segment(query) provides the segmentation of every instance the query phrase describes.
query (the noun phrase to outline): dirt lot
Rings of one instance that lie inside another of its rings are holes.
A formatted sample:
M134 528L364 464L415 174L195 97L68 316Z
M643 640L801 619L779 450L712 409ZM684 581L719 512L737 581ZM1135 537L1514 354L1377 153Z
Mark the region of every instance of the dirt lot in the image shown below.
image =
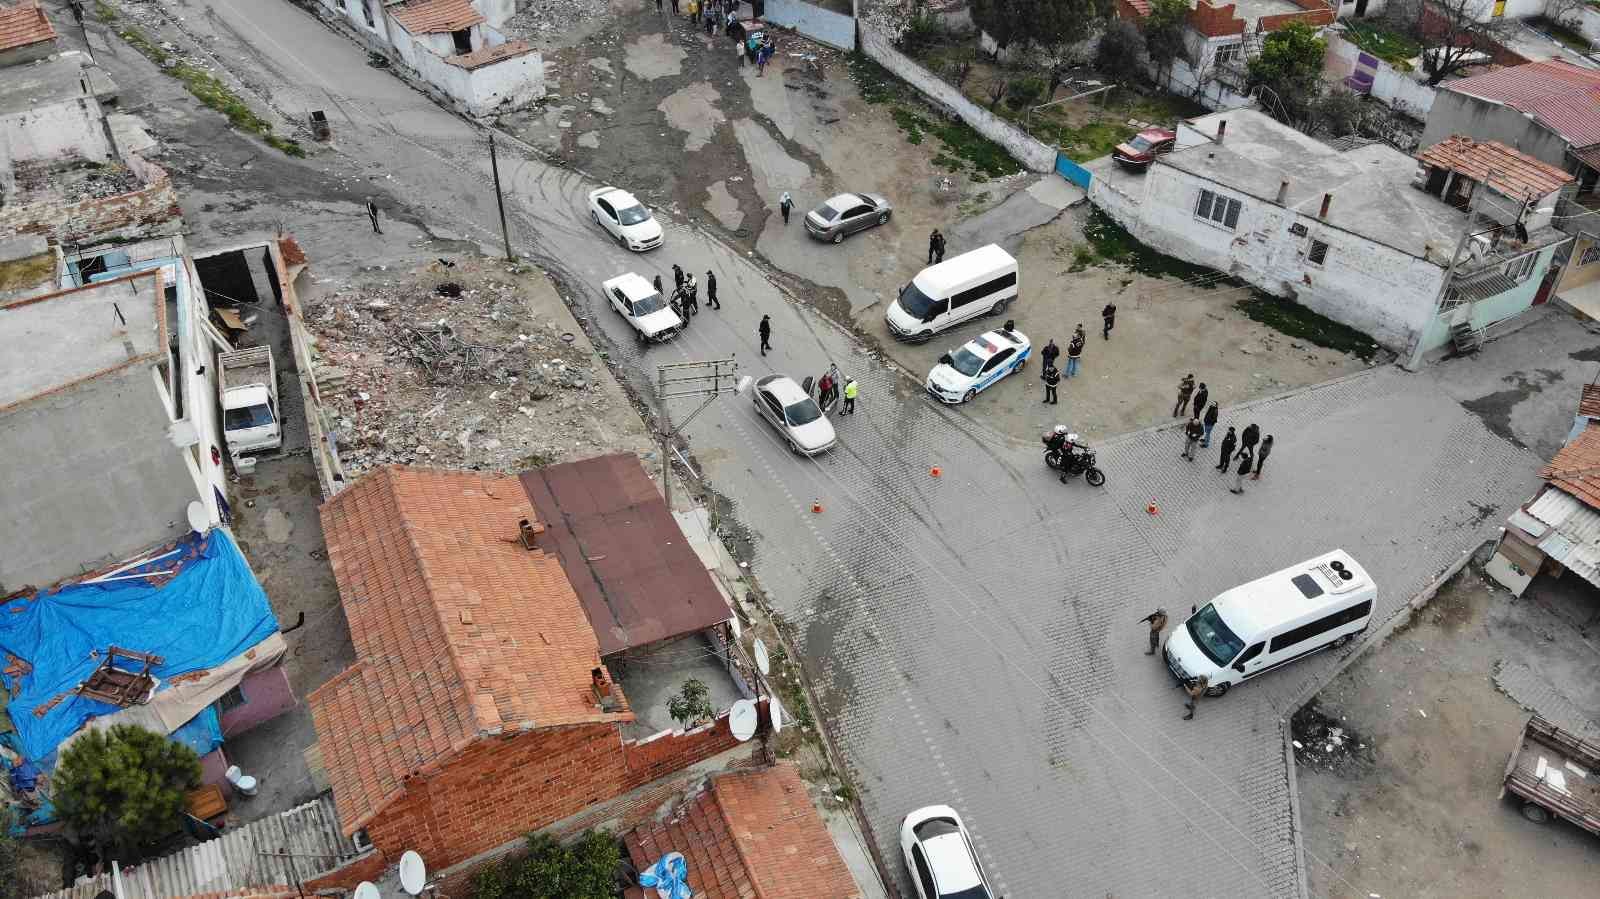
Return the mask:
M1576 629L1562 608L1600 603L1600 597L1570 574L1552 584L1541 578L1520 601L1469 567L1419 612L1414 622L1365 655L1327 687L1295 720L1297 773L1311 894L1320 897L1511 897L1592 895L1600 869L1600 839L1564 822L1540 826L1523 819L1513 803L1496 799L1506 760L1529 713L1496 687L1497 664L1525 664L1595 718L1600 709L1600 690L1592 676L1600 651ZM1576 604L1561 596L1575 591L1586 597Z

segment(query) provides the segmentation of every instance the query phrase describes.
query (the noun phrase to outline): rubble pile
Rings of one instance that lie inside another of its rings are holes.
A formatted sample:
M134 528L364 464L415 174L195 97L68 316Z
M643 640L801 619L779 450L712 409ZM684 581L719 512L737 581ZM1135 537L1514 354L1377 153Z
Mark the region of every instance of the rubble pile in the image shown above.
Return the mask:
M517 12L507 20L500 30L510 37L517 37L529 40L552 37L579 24L606 17L609 13L609 0L519 0Z
M449 268L439 265L390 281L349 287L319 301L306 318L316 337L318 386L325 404L332 409L341 460L352 475L388 463L514 471L609 451L609 430L603 423L608 407L627 405L617 394L600 389L600 364L569 329L535 313L514 277L464 261Z

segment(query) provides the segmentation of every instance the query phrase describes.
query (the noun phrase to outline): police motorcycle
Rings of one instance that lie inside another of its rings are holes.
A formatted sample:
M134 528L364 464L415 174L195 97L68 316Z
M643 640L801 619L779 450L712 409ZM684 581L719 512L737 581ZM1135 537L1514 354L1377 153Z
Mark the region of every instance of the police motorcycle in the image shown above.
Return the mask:
M1082 473L1086 482L1092 486L1102 486L1105 482L1104 473L1097 467L1095 454L1087 444L1080 442L1077 434L1071 432L1062 424L1043 434L1042 441L1045 447L1044 458L1050 468L1061 472L1060 481L1064 483Z

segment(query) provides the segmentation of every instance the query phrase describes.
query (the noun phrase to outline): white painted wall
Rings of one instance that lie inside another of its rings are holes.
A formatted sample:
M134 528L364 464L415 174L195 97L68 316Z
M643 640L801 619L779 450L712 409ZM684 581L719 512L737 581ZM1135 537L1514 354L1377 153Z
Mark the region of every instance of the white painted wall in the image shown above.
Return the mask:
M1437 95L1436 89L1428 86L1418 73L1400 71L1382 60L1372 56L1376 63L1370 95L1381 102L1418 120L1426 120ZM1331 30L1324 35L1327 42L1324 75L1332 83L1341 84L1357 70L1359 57L1363 52L1358 46L1344 38L1335 31Z
M1140 182L1141 197L1121 193L1097 178L1091 187L1091 200L1146 244L1169 255L1227 272L1275 295L1288 297L1320 313L1369 334L1381 344L1397 351L1407 351L1428 321L1444 275L1443 267L1327 225L1314 217L1220 187L1169 165L1157 164ZM1201 188L1241 200L1242 207L1237 227L1233 231L1194 217L1193 212ZM1324 265L1312 265L1305 255L1313 238L1330 246ZM1307 225L1307 237L1291 235L1287 228L1296 221Z
M1386 7L1386 0L1369 0L1361 18L1372 18L1381 16ZM1342 3L1338 6L1337 13L1338 18L1349 18L1356 19L1357 0L1342 0Z
M98 101L93 96L82 96L61 102L11 113L0 117L0 164L9 176L12 164L19 161L74 156L97 162L107 162L113 159L113 149L102 123L103 115Z
M487 19L490 26L497 29L502 27L505 23L516 11L516 0L472 0L472 6Z
M418 74L464 108L468 114L476 116L486 115L499 108L514 108L544 96L545 86L542 53L532 52L468 71L445 62L443 58L426 52L416 54Z

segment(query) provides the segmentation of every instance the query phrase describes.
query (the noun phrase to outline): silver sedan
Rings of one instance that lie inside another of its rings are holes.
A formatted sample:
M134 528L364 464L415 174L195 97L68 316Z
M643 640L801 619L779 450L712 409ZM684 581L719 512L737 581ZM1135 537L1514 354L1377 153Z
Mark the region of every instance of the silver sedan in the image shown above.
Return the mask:
M813 238L839 243L849 234L872 226L885 224L891 218L892 205L881 195L866 193L843 193L828 199L806 215L805 224L807 231Z

